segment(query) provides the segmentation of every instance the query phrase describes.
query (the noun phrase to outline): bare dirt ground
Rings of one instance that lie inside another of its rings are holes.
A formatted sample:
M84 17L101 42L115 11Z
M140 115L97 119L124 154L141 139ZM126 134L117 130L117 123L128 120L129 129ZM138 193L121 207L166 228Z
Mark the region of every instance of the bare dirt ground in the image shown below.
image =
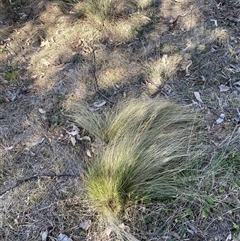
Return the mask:
M73 133L76 129L70 119L64 115L74 102L84 102L93 109L109 107L113 108L116 103L124 99L139 98L164 98L190 108L191 112L196 113L204 120L205 128L199 140L201 146L209 145L208 155L203 154L203 167L207 169L211 164L211 160L225 156L224 163L218 168L223 170L220 175L209 174L201 179L196 187L196 195L187 200L179 199L161 203L140 204L130 210L123 219L126 226L139 240L225 240L240 240L240 154L239 150L240 142L240 2L236 0L229 1L209 0L192 1L186 0L139 1L113 24L100 25L84 13L83 1L2 1L0 3L0 211L0 239L8 241L19 240L59 240L59 234L65 234L73 240L118 240L108 232L103 232L106 227L99 227L95 212L84 199L84 190L82 183L85 167L94 155L95 143L85 139L76 139ZM207 206L198 199L198 191L205 195ZM81 128L78 133L81 137L88 135Z

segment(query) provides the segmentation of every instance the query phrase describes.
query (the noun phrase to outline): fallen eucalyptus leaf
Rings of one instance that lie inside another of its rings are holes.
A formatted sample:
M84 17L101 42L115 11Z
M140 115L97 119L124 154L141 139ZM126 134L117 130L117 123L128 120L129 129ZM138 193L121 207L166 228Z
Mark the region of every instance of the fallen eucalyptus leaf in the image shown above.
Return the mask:
M79 133L79 131L77 130L75 130L70 132L66 131L69 135L74 136L78 135Z
M43 231L39 234L41 235L42 241L46 241L48 236L48 231L44 231L43 233Z
M206 82L206 80L205 76L202 75L201 78L202 81L205 82Z
M77 138L78 140L83 141L85 140L91 142L91 138L88 136L86 136L80 137L78 134Z
M42 114L46 114L46 111L44 109L40 108L39 107L39 112Z
M192 235L197 233L198 231L196 227L189 223L188 226L190 228L187 228L187 231L192 234Z
M230 90L230 87L223 85L221 85L219 86L220 92L226 92Z
M77 136L79 133L79 128L74 124L72 124L72 131L68 131L65 129L68 134L72 136Z
M196 91L194 93L195 98L201 103L203 103L202 98L201 100L200 93Z
M4 149L7 151L9 151L13 149L14 147L15 146L5 147L4 145Z
M66 235L61 233L60 233L58 237L57 241L74 241Z
M220 113L220 117L216 120L216 124L221 124L224 120L225 116L226 115L222 113L221 115Z
M225 241L231 241L232 239L232 234L230 233L227 237Z
M76 140L74 136L70 136L70 139L73 146L75 146L76 142Z
M32 146L35 146L43 143L45 139L44 137L42 138L37 141L32 143Z
M79 226L79 227L85 231L87 231L90 227L92 222L90 221L92 220L87 220L85 221L80 223Z
M72 131L77 131L75 130L79 131L79 128L74 124L72 124Z
M87 148L86 153L88 157L92 157L91 153L89 149L88 150Z
M99 101L94 103L94 106L98 108L99 108L105 105L106 103L106 101L102 100L104 101Z

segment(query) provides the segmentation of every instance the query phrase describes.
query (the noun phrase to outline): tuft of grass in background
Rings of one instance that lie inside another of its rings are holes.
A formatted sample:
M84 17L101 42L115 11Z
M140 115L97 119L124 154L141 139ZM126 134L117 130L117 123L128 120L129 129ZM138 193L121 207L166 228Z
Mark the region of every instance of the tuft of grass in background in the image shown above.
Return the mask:
M5 73L5 78L7 81L11 81L15 82L20 79L19 69L15 67L13 67Z
M152 62L147 62L144 67L146 71L147 78L150 84L148 87L149 87L149 91L154 93L161 85L173 77L177 70L179 64L182 59L179 54L174 54L176 55L168 56L166 53L163 57L156 60Z
M129 2L131 1L121 0L85 0L86 11L86 15L91 19L92 19L96 22L102 24L100 25L104 25L105 21L111 21L120 16L126 11L131 3Z
M160 200L174 198L185 189L186 179L182 177L182 172L192 166L194 161L190 149L190 139L194 121L194 117L175 104L164 101L147 100L143 101L139 100L133 100L119 105L116 110L111 110L102 115L95 114L80 104L73 106L71 116L78 125L85 129L93 135L106 143L105 147L103 151L91 161L86 174L85 184L89 199L104 220L116 230L119 216L127 206L137 201Z

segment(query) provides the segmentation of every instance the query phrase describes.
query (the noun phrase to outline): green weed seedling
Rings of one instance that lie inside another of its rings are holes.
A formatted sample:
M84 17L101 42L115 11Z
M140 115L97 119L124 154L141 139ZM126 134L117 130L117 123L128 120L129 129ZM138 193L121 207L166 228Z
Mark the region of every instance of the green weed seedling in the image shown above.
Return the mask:
M15 82L19 80L20 78L19 70L16 68L12 68L12 69L6 72L5 75L5 79L10 82L12 81Z

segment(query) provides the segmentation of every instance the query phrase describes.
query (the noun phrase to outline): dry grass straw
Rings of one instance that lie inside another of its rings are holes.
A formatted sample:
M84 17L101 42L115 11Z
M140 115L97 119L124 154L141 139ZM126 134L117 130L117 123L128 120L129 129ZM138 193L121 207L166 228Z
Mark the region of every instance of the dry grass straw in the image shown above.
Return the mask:
M164 101L147 100L143 101L139 100L133 100L119 105L116 110L108 111L103 115L96 114L80 104L76 104L72 109L72 116L76 123L98 138L102 140L106 143L105 147L101 154L92 161L88 168L85 183L89 200L93 203L97 210L107 222L116 227L117 219L119 215L128 204L141 200L173 198L178 194L179 190L183 190L185 183L184 179L179 174L191 165L189 149L189 139L193 121L193 117L188 114L180 107L174 104Z

